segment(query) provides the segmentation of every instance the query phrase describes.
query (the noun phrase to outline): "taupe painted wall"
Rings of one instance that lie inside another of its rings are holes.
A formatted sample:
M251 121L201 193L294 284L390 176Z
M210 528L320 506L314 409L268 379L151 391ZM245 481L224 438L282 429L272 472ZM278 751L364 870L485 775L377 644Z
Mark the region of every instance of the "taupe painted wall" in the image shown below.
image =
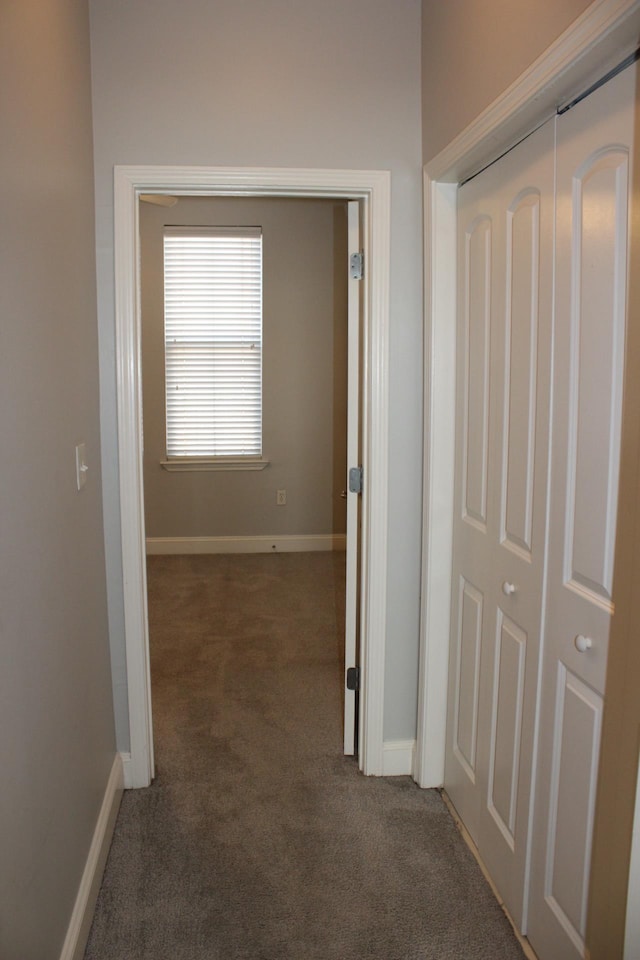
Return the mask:
M624 400L621 445L621 460L613 592L615 611L610 634L591 878L587 942L592 960L607 960L623 956L626 915L635 918L635 940L627 943L626 960L640 957L637 919L640 908L640 891L637 862L627 904L631 843L636 809L634 800L638 778L638 752L640 748L640 649L638 625L640 621L640 425L640 386L638 380L640 365L640 149L640 75L637 71L634 130L635 148L632 165L633 191L631 210L631 242L630 246Z
M423 159L425 163L438 153L508 87L590 4L590 0L462 0L422 0L422 69Z
M105 533L118 740L124 750L128 744L116 415L114 352L113 241L113 164L164 164L371 169L389 169L392 176L390 320L388 566L384 735L389 741L413 738L416 728L420 582L422 452L422 252L420 64L420 0L134 0L91 0L91 11L101 383Z
M76 0L13 0L0 6L0 88L2 223L0 278L2 345L0 352L0 435L2 439L2 478L0 486L0 953L2 960L58 960L74 904L115 751L108 641L101 494L88 15L85 4ZM90 468L86 488L76 491L75 443L85 440Z
M347 235L346 203L325 200L225 198L181 198L172 209L140 203L145 511L147 537L264 536L345 533L347 503L339 495L346 485ZM166 457L165 428L163 282L163 226L172 224L261 226L263 231L263 456L271 461L268 467L260 471L167 473L159 464ZM276 490L287 490L287 506L276 506Z

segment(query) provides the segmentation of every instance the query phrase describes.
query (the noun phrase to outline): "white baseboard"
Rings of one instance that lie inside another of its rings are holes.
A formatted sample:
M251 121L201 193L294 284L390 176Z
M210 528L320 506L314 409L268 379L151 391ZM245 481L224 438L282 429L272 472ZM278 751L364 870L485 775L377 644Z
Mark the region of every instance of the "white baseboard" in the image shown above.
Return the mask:
M269 536L240 537L201 537L179 538L146 538L146 555L215 554L338 551L344 551L346 547L346 535L330 535Z
M120 755L122 765L124 789L131 789L133 786L133 772L132 761L130 752L121 752Z
M407 740L405 741L385 741L383 745L383 776L392 776L413 775L415 744L415 740Z
M123 789L123 769L120 755L116 754L106 788L101 808L98 817L71 918L59 960L82 960L92 921L96 902L112 838Z

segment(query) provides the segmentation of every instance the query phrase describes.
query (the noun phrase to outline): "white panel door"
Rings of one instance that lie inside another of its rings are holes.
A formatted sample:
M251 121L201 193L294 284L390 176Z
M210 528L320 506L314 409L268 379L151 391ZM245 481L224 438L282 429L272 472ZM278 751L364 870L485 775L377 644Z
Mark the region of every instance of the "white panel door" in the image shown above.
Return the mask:
M359 545L360 523L360 494L349 491L348 475L346 481L347 512L346 535L346 576L344 719L343 739L345 755L354 755L356 748L356 692L346 687L346 671L359 663L357 644L359 629ZM348 370L347 469L360 465L360 358L361 280L352 277L349 264L345 268L350 270L348 282ZM349 263L352 255L361 252L360 233L360 205L358 201L349 201L347 205L348 217L348 251Z
M529 815L545 549L554 208L554 126L552 121L459 190L458 259L457 417L451 662L445 788L472 837L501 894L517 922L522 924L526 899Z
M626 318L626 291L635 68L629 68L564 115L557 121L557 172L556 285L548 581L537 788L528 937L542 960L573 960L584 955L590 859L609 630L613 613L612 594Z

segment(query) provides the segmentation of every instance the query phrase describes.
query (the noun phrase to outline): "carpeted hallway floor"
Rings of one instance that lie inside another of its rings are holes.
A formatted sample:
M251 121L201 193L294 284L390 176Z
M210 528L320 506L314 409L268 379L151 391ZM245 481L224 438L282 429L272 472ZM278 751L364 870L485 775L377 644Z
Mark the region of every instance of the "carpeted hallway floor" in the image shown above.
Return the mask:
M341 629L344 566L341 554L320 553L233 556L155 557L149 559L149 601L157 778L149 789L125 793L84 960L438 960L521 960L523 955L509 925L436 791L422 791L408 778L376 779L362 777L354 761L341 756Z

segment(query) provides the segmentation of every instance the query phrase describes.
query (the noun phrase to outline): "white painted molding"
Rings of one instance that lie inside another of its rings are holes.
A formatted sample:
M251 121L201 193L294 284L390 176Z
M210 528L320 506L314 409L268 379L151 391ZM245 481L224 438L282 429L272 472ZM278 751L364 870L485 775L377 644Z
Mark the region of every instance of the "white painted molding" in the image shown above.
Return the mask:
M243 458L221 457L212 459L202 458L178 458L170 460L160 460L160 466L167 472L249 472L261 471L270 465L270 460L261 458Z
M146 555L180 555L260 553L346 551L346 535L330 535L323 535L232 537L151 538L146 539Z
M425 422L423 516L421 614L421 652L419 668L417 738L420 749L416 750L415 778L422 787L440 786L444 779L444 756L448 678L453 523L455 442L456 240L457 185L433 182L425 173L425 307L432 322L427 322L425 329Z
M455 425L454 412L456 297L456 193L458 182L501 155L555 111L555 107L583 88L633 50L640 35L640 0L597 0L493 103L425 167L424 217L425 221L425 438L422 585L418 718L414 777L422 787L440 787L444 779L451 575Z
M413 774L415 745L415 740L408 740L404 741L388 741L384 742L383 751L383 776L410 776Z
M143 180L151 185L155 193L166 194L172 189L175 196L235 196L318 197L351 199L370 198L379 191L389 193L390 181L389 171L371 170L351 170L304 168L220 167L153 165L116 165L114 170L118 179L123 178L130 183L138 197L142 191L140 184Z
M116 176L114 186L114 215L115 221L114 254L116 354L119 474L124 617L128 694L131 786L149 786L154 772L146 587L142 450L142 410L141 361L138 284L139 238L137 190L132 178Z
M361 429L363 450L364 486L362 495L361 532L361 584L360 667L362 679L359 702L359 767L365 775L381 775L383 770L383 718L386 642L388 508L388 379L390 253L390 178L388 174L383 189L377 189L364 204L362 239L366 262L372 264L369 273L365 269L364 314L369 321L364 329L362 382L364 386Z
M595 0L579 18L509 87L433 159L427 163L426 170L432 180L458 183L502 154L555 112L557 107L635 50L640 32L640 0Z
M146 597L145 548L142 474L142 423L140 324L138 308L138 200L139 194L327 197L360 200L363 207L363 245L368 265L364 283L363 465L367 482L362 496L361 651L362 686L360 700L360 766L365 774L382 775L387 569L389 267L390 259L390 175L388 171L142 166L115 166L114 171L114 203L118 441L126 655L131 747L130 786L148 786L153 775L153 752Z
M123 789L123 773L120 755L117 754L114 759L101 806L70 922L60 956L60 960L82 960L92 921L96 902L112 838Z
M122 764L124 789L130 789L135 786L134 779L134 775L132 761L130 752L121 752L120 755Z

